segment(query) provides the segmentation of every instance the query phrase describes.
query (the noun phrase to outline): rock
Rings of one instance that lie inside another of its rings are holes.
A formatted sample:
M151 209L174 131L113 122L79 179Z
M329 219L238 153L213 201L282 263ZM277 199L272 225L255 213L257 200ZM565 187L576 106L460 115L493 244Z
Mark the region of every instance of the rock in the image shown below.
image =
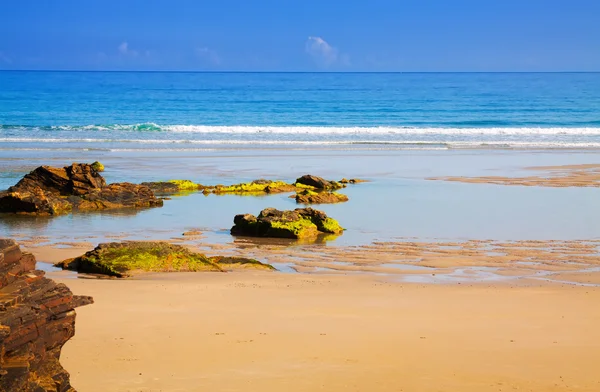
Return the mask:
M162 206L162 200L156 198L152 190L145 186L128 183L117 183L107 185L103 177L94 168L92 164L75 164L62 168L55 168L47 166L38 167L6 191L0 193L0 212L19 213L38 215L56 215L75 210L93 210L127 208L137 208Z
M241 269L239 268L245 269L249 268L253 269L257 269L276 270L274 267L268 264L262 263L256 260L242 257L235 257L215 256L210 258L211 261L218 265L224 270Z
M339 183L344 184L349 184L347 183L354 184L368 182L368 180L356 179L355 178L351 179L342 178L339 182Z
M189 180L168 180L170 181L152 182L143 182L141 185L149 187L150 189L159 194L172 194L181 192L202 190L205 188L203 185L195 183Z
M69 381L69 375L59 362L62 347L75 333L75 307L93 303L92 297L76 296L63 284L58 284L44 276L44 272L35 270L35 258L31 254L23 253L14 241L0 238L0 391L46 392L74 392Z
M228 186L218 185L208 189L208 193L221 194L227 193L238 194L249 194L272 193L278 193L293 192L297 190L296 186L282 181L272 181L263 179L259 179L248 183L242 183Z
M184 272L207 271L222 271L239 266L267 269L274 269L273 267L252 259L236 258L235 262L228 259L223 262L217 257L212 258L199 253L193 252L182 246L163 242L128 241L126 242L116 242L99 244L96 248L76 258L62 261L54 265L61 268L80 272L106 275L120 278L127 277L140 272Z
M299 187L309 187L309 189L332 190L339 189L343 187L343 185L335 181L326 180L321 177L310 175L308 174L301 177L296 180L295 185Z
M297 203L302 204L329 204L334 203L345 202L349 200L347 196L336 192L315 192L308 189L297 193L295 197Z
M99 172L103 172L105 168L103 164L98 161L96 161L92 163L91 166L95 171Z
M340 234L344 231L334 219L328 217L324 212L308 208L299 208L292 211L282 211L272 208L268 208L261 211L258 217L250 214L237 215L234 219L234 225L231 230L231 234L262 237L289 238L297 239L310 238L315 237L323 233Z

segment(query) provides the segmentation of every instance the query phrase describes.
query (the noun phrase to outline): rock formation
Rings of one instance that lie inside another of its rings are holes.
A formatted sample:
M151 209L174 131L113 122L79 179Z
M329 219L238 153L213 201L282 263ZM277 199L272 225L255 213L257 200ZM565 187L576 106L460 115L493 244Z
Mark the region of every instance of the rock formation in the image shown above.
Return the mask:
M203 185L195 183L189 180L168 180L170 181L148 182L144 182L140 184L143 186L147 186L153 191L158 194L173 194L183 192L188 192L202 190L205 188Z
M295 185L300 186L309 187L309 189L328 190L334 190L339 189L345 186L335 181L326 180L321 177L316 176L307 174L300 177L296 180Z
M297 203L302 204L329 204L334 203L345 202L349 200L347 196L336 192L330 192L324 191L320 192L316 192L306 189L306 190L299 192L294 196Z
M165 242L147 241L127 241L100 244L94 249L77 258L65 260L56 264L57 267L81 272L106 275L120 278L130 276L139 272L181 272L214 271L222 272L233 269L244 268L252 268L270 270L275 270L272 266L265 264L253 259L238 257L208 257L200 253L193 252L182 246Z
M51 392L74 391L69 382L69 374L59 363L61 348L75 334L75 307L93 303L90 297L76 296L63 284L58 284L44 276L44 272L34 270L36 261L33 255L21 252L19 246L12 240L0 239L0 391Z
M92 165L75 163L63 168L55 168L47 166L38 167L6 191L0 192L0 212L24 213L38 215L56 215L75 210L97 210L127 208L137 208L162 206L162 200L156 198L151 189L145 186L128 183L116 183L107 185L104 179Z
M322 233L337 234L341 234L343 230L337 221L327 216L324 212L308 208L301 208L290 211L282 211L272 208L268 208L261 211L258 217L250 214L246 214L236 215L234 219L234 225L231 230L231 234L262 237L286 238L299 239L315 237Z
M247 183L241 183L228 186L218 185L214 187L209 187L203 191L206 193L223 194L227 193L234 194L250 194L273 193L278 193L293 192L297 190L296 186L282 181L275 181L260 179Z

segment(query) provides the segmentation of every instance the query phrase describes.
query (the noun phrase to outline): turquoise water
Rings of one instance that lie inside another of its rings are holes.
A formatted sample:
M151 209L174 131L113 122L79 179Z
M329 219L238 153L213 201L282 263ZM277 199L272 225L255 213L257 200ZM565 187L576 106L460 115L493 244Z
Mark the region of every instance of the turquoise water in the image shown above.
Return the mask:
M0 149L122 150L188 150L257 148L315 148L335 146L348 149L365 148L423 149L490 148L600 148L600 73L395 73L375 74L353 73L171 73L149 72L40 72L0 71Z

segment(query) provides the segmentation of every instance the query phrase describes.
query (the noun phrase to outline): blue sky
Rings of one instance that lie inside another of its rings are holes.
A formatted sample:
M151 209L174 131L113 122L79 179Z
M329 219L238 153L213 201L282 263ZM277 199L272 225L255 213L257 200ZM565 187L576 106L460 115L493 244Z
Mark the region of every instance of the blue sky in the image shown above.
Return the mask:
M600 0L454 0L284 1L221 0L217 1L168 0L4 0L0 6L0 69L125 70L330 71L600 71Z

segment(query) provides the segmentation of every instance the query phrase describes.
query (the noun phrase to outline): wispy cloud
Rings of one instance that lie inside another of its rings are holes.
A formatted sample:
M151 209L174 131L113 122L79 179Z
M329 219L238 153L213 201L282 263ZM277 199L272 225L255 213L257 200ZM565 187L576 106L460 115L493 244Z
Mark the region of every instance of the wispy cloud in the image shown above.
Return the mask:
M118 46L118 50L120 54L128 56L132 56L134 57L138 55L138 51L134 50L132 50L129 46L128 42L123 42Z
M7 55L4 52L0 51L0 63L12 64L12 59Z
M220 65L221 63L221 59L217 52L207 47L197 47L196 49L195 47L195 52L196 56L208 62L213 65Z
M336 65L349 65L349 57L345 54L340 53L339 50L331 45L321 37L313 36L309 36L305 44L305 50L313 59L318 65L325 67Z

